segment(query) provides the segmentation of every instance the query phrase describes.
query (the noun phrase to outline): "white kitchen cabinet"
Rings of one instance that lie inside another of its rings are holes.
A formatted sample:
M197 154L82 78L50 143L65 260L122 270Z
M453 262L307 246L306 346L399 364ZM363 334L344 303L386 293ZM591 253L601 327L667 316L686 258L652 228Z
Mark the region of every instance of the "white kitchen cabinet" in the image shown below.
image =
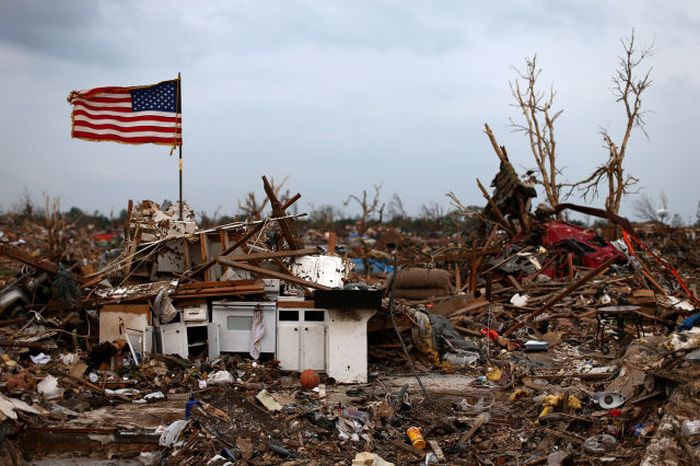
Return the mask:
M327 314L327 349L326 372L328 376L333 378L339 383L367 383L367 322L374 313L374 310L346 310L328 309Z
M300 309L284 308L278 310L277 339L277 358L280 362L280 368L292 371L302 371L306 369L325 370L326 362L326 334L325 311L318 309Z
M325 370L326 350L326 346L325 342L326 336L326 327L324 322L305 322L302 324L301 337L301 363L300 370L310 369L319 370Z
M298 322L279 322L277 329L277 358L280 362L280 367L285 370L298 370L301 365L300 338L300 326Z
M156 327L159 334L160 344L162 354L176 354L184 358L187 358L189 353L187 342L187 337L186 326L182 323L178 322L178 323L167 324Z
M161 354L176 354L187 359L191 351L196 355L198 350L203 349L207 344L207 323L188 324L181 322L166 324L156 327L160 343Z

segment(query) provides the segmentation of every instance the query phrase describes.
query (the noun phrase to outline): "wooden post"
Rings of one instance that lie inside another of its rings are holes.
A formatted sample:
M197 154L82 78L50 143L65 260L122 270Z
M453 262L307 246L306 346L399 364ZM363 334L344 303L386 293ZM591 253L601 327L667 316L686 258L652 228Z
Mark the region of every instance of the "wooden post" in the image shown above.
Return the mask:
M301 249L303 246L293 226L292 220L288 219L280 219L279 224L281 232L287 243L290 249ZM273 217L281 217L285 215L283 205L279 200L265 175L262 178L265 192L271 204ZM299 197L293 197L294 201L301 197L299 194ZM291 199L287 204L291 206Z
M200 245L200 252L202 263L206 263L209 259L208 256L207 237L206 233L199 233ZM209 279L210 275L209 270L204 270L204 281L210 281Z
M133 200L129 199L128 202L127 213L126 218L124 224L124 240L127 241L129 240L130 230L130 225L131 217L133 206Z
M334 254L336 246L337 236L335 232L328 232L328 236L327 253L329 255Z
M573 282L575 274L573 260L573 253L568 253L567 257L568 267L568 278L569 282Z
M223 230L219 230L219 239L221 247L221 251L223 251L227 249L228 245L228 233L227 231L222 229Z

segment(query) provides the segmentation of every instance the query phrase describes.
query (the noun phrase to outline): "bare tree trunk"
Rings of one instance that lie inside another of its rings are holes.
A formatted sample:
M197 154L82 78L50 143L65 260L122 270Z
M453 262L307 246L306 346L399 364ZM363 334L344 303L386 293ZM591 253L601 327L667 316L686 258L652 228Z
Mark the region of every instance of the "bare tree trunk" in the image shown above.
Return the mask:
M523 116L526 124L517 124L511 119L511 124L516 130L524 132L528 137L531 152L536 163L539 174L536 178L537 182L542 185L548 202L553 209L559 204L561 186L557 182L558 169L556 163L557 154L554 127L555 120L561 115L562 109L551 114L555 94L554 89L550 88L549 94L537 90L537 81L541 73L536 64L536 55L531 58L526 58L526 71L517 71L520 79L510 83L512 93Z
M601 130L601 134L605 146L608 150L608 160L600 166L587 178L570 186L582 189L584 199L595 198L598 194L598 186L606 180L608 190L605 202L606 209L611 213L618 214L620 209L622 200L625 195L631 192L630 188L638 182L637 178L624 174L624 162L629 141L634 129L638 128L646 136L644 116L641 97L652 84L650 77L651 69L641 74L639 72L640 65L653 54L652 47L636 51L634 29L628 40L621 39L624 54L619 57L618 67L612 79L612 91L617 101L622 103L625 111L626 120L623 134L618 145L606 129Z

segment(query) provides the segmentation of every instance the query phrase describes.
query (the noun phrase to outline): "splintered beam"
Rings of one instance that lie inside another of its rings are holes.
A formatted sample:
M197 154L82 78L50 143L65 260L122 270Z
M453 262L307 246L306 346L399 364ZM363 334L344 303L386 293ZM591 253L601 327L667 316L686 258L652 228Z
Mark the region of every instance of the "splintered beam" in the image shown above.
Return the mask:
M273 278L275 278L309 288L327 290L331 288L290 275L259 267L242 262L232 260L227 257L220 256L215 260L220 264L230 267L248 271L257 275Z

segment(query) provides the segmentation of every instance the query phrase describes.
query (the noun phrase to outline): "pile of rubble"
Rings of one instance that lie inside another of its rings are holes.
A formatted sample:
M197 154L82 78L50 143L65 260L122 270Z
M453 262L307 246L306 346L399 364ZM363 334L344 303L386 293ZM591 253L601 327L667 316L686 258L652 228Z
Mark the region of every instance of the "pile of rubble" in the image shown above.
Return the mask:
M585 207L566 205L531 213L532 186L519 178L505 157L477 226L460 237L419 238L380 227L358 240L341 232L299 234L297 216L286 213L300 196L282 202L263 178L272 213L269 218L199 229L188 205L130 203L121 246L79 256L57 255L55 245L26 247L19 229L3 229L0 246L3 264L22 264L0 293L0 463L18 464L48 456L121 458L141 464L488 464L694 464L700 455L700 327L696 294L698 262L680 256L688 244L658 242L651 233L641 234L624 219ZM604 217L619 233L612 242L562 219L566 209ZM685 232L685 241L699 243L693 232Z

